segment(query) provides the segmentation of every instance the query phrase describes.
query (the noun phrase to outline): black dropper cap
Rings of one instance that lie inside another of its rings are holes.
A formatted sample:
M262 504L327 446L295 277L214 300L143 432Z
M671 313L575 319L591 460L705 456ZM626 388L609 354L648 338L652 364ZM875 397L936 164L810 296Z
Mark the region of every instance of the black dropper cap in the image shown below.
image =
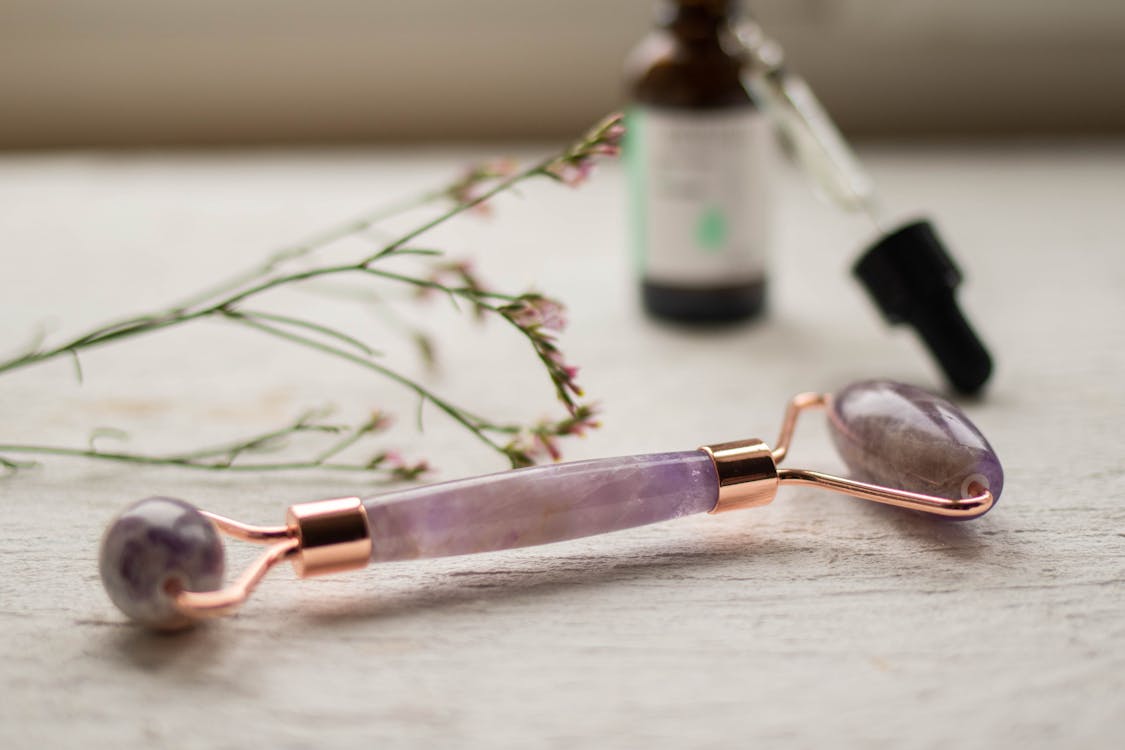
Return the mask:
M858 260L853 269L890 324L908 323L914 327L942 368L954 388L964 394L976 394L988 380L992 370L991 356L963 315L957 304L954 292L962 280L962 275L928 221L918 221L906 225L883 237Z

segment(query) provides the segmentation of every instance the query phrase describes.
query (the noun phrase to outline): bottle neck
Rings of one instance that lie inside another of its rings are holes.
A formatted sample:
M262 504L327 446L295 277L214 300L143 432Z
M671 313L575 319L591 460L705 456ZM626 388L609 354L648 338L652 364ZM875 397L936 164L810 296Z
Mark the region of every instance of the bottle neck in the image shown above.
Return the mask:
M698 40L717 39L741 14L741 0L663 0L658 10L657 20L658 26L668 30L685 40Z

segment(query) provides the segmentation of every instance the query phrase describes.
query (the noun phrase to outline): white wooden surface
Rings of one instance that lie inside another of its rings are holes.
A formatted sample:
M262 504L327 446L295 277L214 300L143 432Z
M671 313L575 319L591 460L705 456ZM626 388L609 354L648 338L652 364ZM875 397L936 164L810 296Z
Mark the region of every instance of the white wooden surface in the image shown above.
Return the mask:
M1071 146L884 148L867 152L894 213L923 207L933 214L970 276L962 298L996 353L1000 370L985 400L965 405L1004 459L1008 479L998 509L975 524L939 523L809 491L787 490L771 507L718 518L703 517L540 549L383 567L337 578L298 582L287 569L273 573L241 616L176 638L151 636L126 625L101 592L94 561L102 527L127 501L160 491L251 521L274 522L290 502L367 490L342 477L231 477L56 460L0 484L0 747L28 747L755 747L958 748L1121 747L1125 740L1125 466L1122 455L1125 355L1125 147ZM620 176L610 167L579 192L542 184L499 203L495 221L464 220L433 240L476 258L484 276L503 286L533 284L570 302L572 323L565 346L605 413L605 429L568 449L570 458L670 449L756 434L772 440L785 398L797 390L830 389L862 376L892 376L934 387L936 374L905 331L889 335L845 271L868 229L820 204L791 176L782 180L772 317L758 326L701 334L656 326L639 314L625 257ZM0 161L0 342L15 348L42 322L60 332L164 302L285 242L409 188L433 184L470 157L468 152L341 152L5 156ZM64 362L0 377L0 439L81 443L93 426L129 428L133 447L182 447L278 425L306 406L334 402L346 418L380 405L402 413L401 437L410 451L439 459L446 478L500 468L498 460L432 413L423 439L412 434L409 398L358 371L209 323L88 354L81 388ZM424 313L427 326L445 325L441 390L492 414L536 417L550 397L519 341L494 324L481 333L438 308ZM380 340L394 340L376 319L304 293L287 302ZM815 417L800 432L793 463L839 469Z

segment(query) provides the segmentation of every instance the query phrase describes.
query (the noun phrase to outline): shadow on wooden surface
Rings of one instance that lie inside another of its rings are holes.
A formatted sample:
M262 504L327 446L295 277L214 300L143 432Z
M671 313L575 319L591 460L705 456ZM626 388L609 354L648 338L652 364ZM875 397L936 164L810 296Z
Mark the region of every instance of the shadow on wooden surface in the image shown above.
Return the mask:
M501 567L499 555L490 555L487 566L474 565L465 558L466 567L428 575L416 567L407 587L391 586L372 600L322 600L311 604L293 621L300 626L332 627L347 622L420 616L426 613L470 604L476 607L555 597L576 588L653 583L683 580L685 586L701 579L720 578L731 580L754 570L756 560L761 560L763 577L790 564L797 566L813 554L832 554L833 539L827 531L814 548L806 535L790 540L784 533L767 538L754 527L752 517L693 536L680 543L647 543L625 547L617 553L575 555L560 545L557 557L518 560L516 565ZM952 524L893 509L874 506L872 524L885 524L887 533L904 535L946 557L946 562L971 563L987 554L987 545L977 530L966 524ZM424 566L426 561L406 565Z

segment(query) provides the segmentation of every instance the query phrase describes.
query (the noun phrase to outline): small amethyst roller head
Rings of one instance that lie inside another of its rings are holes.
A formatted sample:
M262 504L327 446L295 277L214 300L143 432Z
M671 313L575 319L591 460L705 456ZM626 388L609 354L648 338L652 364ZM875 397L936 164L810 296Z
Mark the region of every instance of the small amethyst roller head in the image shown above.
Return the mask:
M368 518L360 499L353 497L324 500L290 507L284 526L253 526L202 510L182 500L153 496L129 507L111 523L102 540L99 563L103 585L115 605L133 620L152 629L166 631L182 629L203 619L232 613L243 604L266 573L281 560L289 559L301 577L365 567L370 558L372 547ZM220 535L266 546L264 552L234 581L223 589L224 553Z
M103 586L114 604L132 619L153 629L174 630L190 625L194 620L176 609L174 596L181 591L207 591L217 589L223 584L224 550L215 526L195 507L181 500L163 497L152 497L135 503L118 516L108 529L102 540L99 564Z

